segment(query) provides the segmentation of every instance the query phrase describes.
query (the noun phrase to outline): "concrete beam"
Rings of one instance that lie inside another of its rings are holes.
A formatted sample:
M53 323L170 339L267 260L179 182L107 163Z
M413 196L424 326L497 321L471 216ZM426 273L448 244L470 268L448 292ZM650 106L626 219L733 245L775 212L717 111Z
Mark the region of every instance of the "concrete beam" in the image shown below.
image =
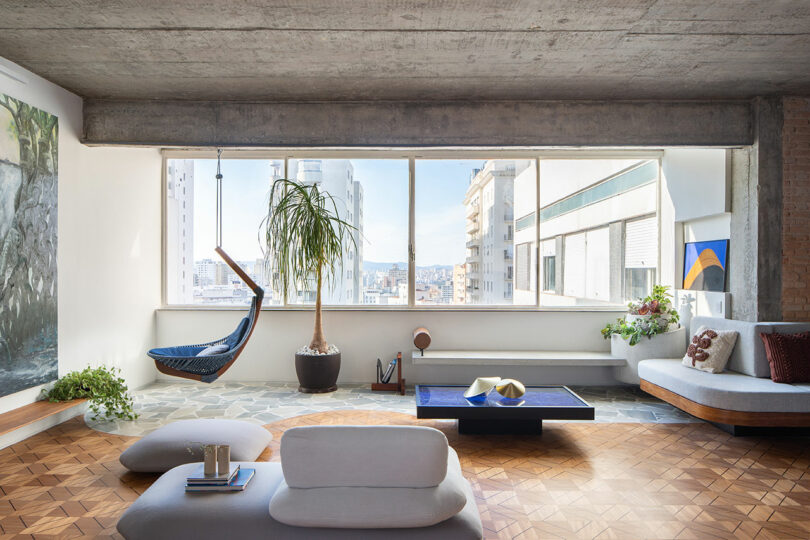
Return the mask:
M127 101L89 99L84 102L84 143L90 145L219 146L251 147L480 146L727 146L752 144L754 139L751 101L562 101L340 102L265 102Z

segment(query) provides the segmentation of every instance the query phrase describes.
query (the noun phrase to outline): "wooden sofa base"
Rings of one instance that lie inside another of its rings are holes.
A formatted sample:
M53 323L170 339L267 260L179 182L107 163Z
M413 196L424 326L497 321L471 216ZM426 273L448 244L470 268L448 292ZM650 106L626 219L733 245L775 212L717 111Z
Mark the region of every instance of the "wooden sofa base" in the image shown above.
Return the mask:
M810 413L778 412L758 412L738 411L716 408L700 404L645 380L641 378L640 389L694 416L710 422L735 426L764 427L810 427Z

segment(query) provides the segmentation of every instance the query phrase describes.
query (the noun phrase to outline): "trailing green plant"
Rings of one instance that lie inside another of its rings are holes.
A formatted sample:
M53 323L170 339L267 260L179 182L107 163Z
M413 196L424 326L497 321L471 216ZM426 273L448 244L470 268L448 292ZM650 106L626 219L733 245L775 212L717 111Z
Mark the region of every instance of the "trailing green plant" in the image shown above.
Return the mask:
M601 331L604 338L608 339L613 335L620 335L623 339L629 340L629 346L634 346L644 337L650 339L655 335L667 332L671 324L678 324L679 316L677 312L672 306L671 296L668 292L669 286L655 285L650 295L629 303L628 308L629 314L639 316L630 321L625 317L618 318L615 323L608 323Z
M334 284L343 267L344 240L347 236L355 250L357 245L351 232L357 228L340 218L334 198L327 192L320 190L317 183L305 184L282 178L274 181L270 193L268 213L265 219L266 257L274 285L286 298L290 290L316 290L315 321L313 336L309 348L325 354L329 351L322 327L321 292L323 281Z
M133 408L133 400L124 379L119 376L121 370L102 366L94 368L88 366L84 370L71 372L59 378L51 389L46 393L46 397L52 402L67 401L74 399L85 398L89 400L89 407L96 418L102 415L109 421L114 418L132 420L138 417Z

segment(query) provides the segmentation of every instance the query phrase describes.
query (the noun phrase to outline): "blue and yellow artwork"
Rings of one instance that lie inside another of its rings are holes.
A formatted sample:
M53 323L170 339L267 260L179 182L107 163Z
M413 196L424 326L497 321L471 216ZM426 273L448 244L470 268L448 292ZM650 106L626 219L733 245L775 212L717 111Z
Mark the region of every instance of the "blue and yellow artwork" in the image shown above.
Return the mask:
M725 291L725 283L728 247L728 239L720 240L685 243L683 289L691 290L718 291Z

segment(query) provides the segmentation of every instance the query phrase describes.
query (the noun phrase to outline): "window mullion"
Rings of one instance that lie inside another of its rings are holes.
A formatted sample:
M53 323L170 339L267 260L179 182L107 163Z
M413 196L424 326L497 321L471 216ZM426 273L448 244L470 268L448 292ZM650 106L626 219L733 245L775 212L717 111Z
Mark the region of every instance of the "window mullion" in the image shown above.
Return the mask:
M414 307L415 303L415 283L416 279L415 254L415 157L408 157L409 173L409 197L408 201L409 213L408 248L408 307Z

